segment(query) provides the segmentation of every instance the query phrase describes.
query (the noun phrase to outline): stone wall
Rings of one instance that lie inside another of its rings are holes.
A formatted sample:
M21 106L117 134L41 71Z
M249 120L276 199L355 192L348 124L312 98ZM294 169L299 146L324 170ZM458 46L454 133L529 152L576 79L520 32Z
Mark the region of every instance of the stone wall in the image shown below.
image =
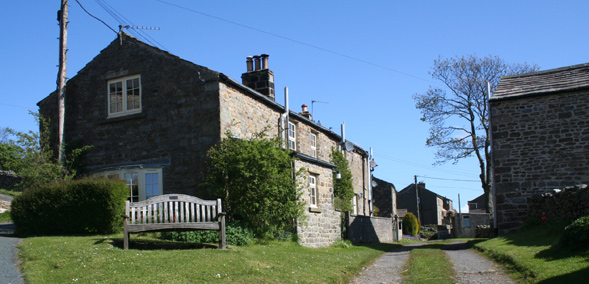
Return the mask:
M354 243L391 243L394 241L393 230L393 219L384 217L354 216L347 215L347 229L348 239Z
M295 162L295 167L297 171L302 168L305 168L305 172L299 182L304 185L301 189L303 194L301 198L304 203L304 217L298 221L297 232L299 243L304 246L313 247L326 247L331 245L337 240L341 238L341 213L335 210L334 204L333 181L332 169L299 160ZM309 174L317 175L317 207L310 207L310 193L307 179Z
M561 221L570 222L581 217L589 216L589 186L585 184L573 186L552 190L534 195L531 199L529 206L529 213L528 217L536 222L540 222L545 216L546 220L555 221Z
M452 229L452 233L453 237L460 238L468 238L483 237L476 234L478 229L482 226L489 227L492 221L489 213L463 213L461 214L457 214L453 217L453 221L454 226ZM465 215L469 218L469 225L465 227L464 220Z
M572 185L589 183L589 172L586 165L589 160L589 94L585 91L513 99L491 100L492 132L493 138L496 215L499 233L508 232L519 228L528 216L529 203L534 195L548 190Z
M11 171L8 171L0 170L0 189L13 189L17 184L21 182L21 179L17 177L15 172Z

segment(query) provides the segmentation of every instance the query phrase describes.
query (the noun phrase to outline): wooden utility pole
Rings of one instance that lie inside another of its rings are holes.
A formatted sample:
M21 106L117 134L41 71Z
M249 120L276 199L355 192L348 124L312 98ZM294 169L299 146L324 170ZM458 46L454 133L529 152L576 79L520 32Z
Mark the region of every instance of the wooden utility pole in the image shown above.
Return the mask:
M60 52L59 57L58 86L58 152L58 160L62 162L65 160L63 151L65 116L65 98L66 92L65 87L66 84L67 42L68 7L68 0L61 0L61 8L58 14L58 19L60 27L60 42L59 46Z
M416 198L417 212L417 218L420 224L421 224L422 221L420 217L420 204L418 188L417 177L417 175L415 175L414 178L414 182L416 194Z

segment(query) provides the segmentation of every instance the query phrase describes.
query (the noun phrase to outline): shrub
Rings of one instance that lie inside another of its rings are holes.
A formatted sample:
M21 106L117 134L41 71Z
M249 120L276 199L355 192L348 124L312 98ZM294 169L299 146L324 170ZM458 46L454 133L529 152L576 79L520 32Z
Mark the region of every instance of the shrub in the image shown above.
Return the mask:
M422 238L429 240L433 239L437 239L437 235L438 231L437 226L433 225L427 225L425 226L421 226L419 232Z
M293 179L293 166L294 159L290 154L279 147L283 142L278 138L265 138L265 132L256 133L250 140L231 138L235 136L231 132L227 132L221 143L212 147L207 154L209 159L207 183L203 185L208 187L212 195L222 198L228 221L239 220L254 233L256 237L274 239L283 231L294 231L298 218L304 216L303 203L299 201L302 194L298 182L302 177L302 172L298 171L294 174L298 177Z
M403 234L407 235L416 236L419 232L420 224L415 215L411 213L407 213L403 219Z
M207 243L219 243L219 231L184 231L182 232L165 232L160 235L162 239L202 244ZM243 226L241 222L233 221L226 224L226 240L228 245L243 246L249 244L253 238L252 232Z
M566 227L560 239L560 242L563 246L573 248L584 248L589 247L589 216L585 216L587 217L582 217L576 220Z
M88 178L69 182L52 183L47 185L29 188L12 200L11 217L19 233L48 235L63 234L111 233L122 229L122 214L124 214L125 202L127 195L127 188L123 180L92 179Z

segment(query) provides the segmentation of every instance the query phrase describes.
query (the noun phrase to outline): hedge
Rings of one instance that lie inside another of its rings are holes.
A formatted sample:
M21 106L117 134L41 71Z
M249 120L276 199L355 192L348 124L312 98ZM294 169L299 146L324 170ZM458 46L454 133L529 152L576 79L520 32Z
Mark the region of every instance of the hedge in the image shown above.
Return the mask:
M106 233L114 233L122 228L124 210L127 197L127 188L124 181L104 179L93 179L87 178L68 182L54 183L27 189L12 201L11 212L11 217L18 233L25 234L48 235Z

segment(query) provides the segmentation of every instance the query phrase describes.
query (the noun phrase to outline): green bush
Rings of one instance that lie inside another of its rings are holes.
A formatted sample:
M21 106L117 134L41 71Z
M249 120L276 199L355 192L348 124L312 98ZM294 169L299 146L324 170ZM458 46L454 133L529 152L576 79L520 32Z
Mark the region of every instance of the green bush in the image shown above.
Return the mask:
M103 179L88 179L56 183L30 188L26 190L12 201L11 211L11 217L19 233L47 235L68 234L104 233L116 232L122 228L122 215L125 209L125 201L127 197L127 188L124 181Z
M419 232L420 225L418 220L416 216L415 215L411 213L407 213L403 219L403 234L407 235L416 236Z
M161 234L161 238L167 240L179 241L193 243L198 243L202 244L207 243L219 243L219 231L202 230L200 231L164 232ZM245 227L240 222L234 221L226 223L226 240L229 245L241 246L249 244L253 238L253 233Z
M560 239L560 242L563 246L573 248L584 248L589 247L589 216L585 216L587 217L582 217L576 220L566 227Z
M419 233L423 239L431 240L436 239L437 239L437 232L438 234L437 226L433 225L428 225L424 226L421 226L419 230Z

